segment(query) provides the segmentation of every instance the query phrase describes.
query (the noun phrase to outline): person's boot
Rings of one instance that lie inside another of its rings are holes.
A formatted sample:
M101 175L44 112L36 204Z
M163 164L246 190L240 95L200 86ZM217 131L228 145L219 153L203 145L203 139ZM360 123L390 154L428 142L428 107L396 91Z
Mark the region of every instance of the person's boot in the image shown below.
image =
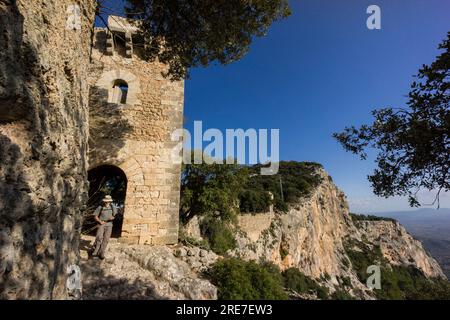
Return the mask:
M98 259L98 255L99 254L95 253L95 250L91 250L89 255L89 259Z

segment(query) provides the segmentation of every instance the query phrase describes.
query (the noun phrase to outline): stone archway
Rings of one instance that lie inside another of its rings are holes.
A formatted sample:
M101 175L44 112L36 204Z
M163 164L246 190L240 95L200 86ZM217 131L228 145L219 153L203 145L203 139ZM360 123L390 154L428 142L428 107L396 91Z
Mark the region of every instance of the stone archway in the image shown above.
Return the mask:
M125 209L125 203L128 180L124 171L117 166L109 165L101 165L88 170L89 190L89 196L87 214L85 217L83 225L83 232L91 234L95 233L95 227L96 223L93 219L92 215L94 211L101 203L104 196L108 194L112 196L114 203L118 210L118 215L114 221L112 237L115 238L120 238L122 233L123 217Z

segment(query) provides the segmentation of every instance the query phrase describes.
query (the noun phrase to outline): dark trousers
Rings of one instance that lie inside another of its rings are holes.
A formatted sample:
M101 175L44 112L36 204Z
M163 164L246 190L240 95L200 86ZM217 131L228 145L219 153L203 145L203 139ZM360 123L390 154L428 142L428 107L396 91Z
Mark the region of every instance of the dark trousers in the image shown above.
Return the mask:
M98 228L94 245L94 249L93 254L95 256L105 257L106 250L112 231L112 225L100 225Z

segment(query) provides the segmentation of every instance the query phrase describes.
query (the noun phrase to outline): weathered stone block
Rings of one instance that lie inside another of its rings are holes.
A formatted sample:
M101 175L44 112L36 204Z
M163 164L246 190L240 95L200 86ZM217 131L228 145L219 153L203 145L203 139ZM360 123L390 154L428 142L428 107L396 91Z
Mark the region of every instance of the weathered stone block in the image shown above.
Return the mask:
M157 245L172 244L176 244L178 241L178 235L165 235L163 236L157 236L153 238L152 239L152 243L150 244Z

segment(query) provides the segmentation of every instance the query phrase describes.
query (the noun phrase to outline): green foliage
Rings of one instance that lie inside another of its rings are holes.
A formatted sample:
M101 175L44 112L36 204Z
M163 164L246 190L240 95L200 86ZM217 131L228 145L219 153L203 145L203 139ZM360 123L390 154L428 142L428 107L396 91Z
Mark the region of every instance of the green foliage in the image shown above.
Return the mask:
M316 289L317 297L317 298L323 300L327 300L329 297L329 292L328 288L321 286L320 286Z
M208 164L203 163L201 164L187 164L183 166L181 185L181 193L180 216L183 223L187 223L190 219L196 215L214 215L218 216L225 221L234 221L238 212L238 197L243 185L248 177L247 168L237 165Z
M345 244L346 251L359 278L362 283L366 283L368 275L366 271L369 265L379 265L381 269L381 290L374 289L377 299L392 299L397 300L408 299L450 299L450 283L442 279L429 279L419 270L412 266L391 266L383 257L380 248L376 246L371 247L361 242L351 241L346 241Z
M200 1L186 0L127 0L126 11L129 17L141 20L140 33L141 43L137 44L145 48L145 58L151 61L157 59L162 62L169 65L169 75L176 79L185 78L190 67L206 66L214 62L222 64L227 64L240 59L247 53L254 37L260 37L266 35L271 24L290 15L288 0L254 0L250 1L232 0L204 0Z
M365 283L368 277L367 272L367 267L374 265L381 265L384 261L383 255L379 246L373 245L373 246L354 240L347 239L344 243L344 247L348 257L349 258L356 273L360 282Z
M301 197L308 196L317 186L321 182L321 178L317 173L317 169L322 167L318 164L309 162L281 161L279 164L279 172L275 175L259 175L261 165L255 165L249 169L249 176L243 190L239 195L241 212L261 212L266 210L273 202L275 209L281 211L287 211L287 204L295 202ZM274 199L271 202L268 192L272 193ZM281 195L281 189L284 191Z
M208 164L188 164L183 167L181 186L181 205L180 214L183 224L196 215L216 214L224 221L234 221L238 212L246 213L254 213L267 211L270 205L274 204L276 209L282 211L287 210L287 204L297 201L300 197L309 195L322 180L316 170L321 167L319 164L306 162L283 162L279 163L279 174L271 176L260 176L260 165L249 167L234 165ZM282 182L283 196L281 196L280 177ZM275 198L271 201L270 192Z
M236 248L236 242L234 232L231 227L229 223L224 222L218 218L209 216L201 220L200 228L203 237L207 238L210 247L214 252L218 254L223 255L229 250Z
M331 280L331 276L327 273L324 273L321 277L326 281L327 281Z
M344 286L348 287L352 287L351 281L349 277L342 277L341 280L341 284Z
M239 198L239 205L241 213L252 213L267 212L272 202L270 195L268 192L262 189L257 190L249 189L245 189L240 193Z
M260 166L247 167L236 165L207 164L205 163L184 165L182 174L180 216L181 221L184 225L193 217L197 215L203 216L201 230L213 250L218 253L223 254L229 249L234 248L235 244L233 233L233 226L236 222L238 213L242 211L251 212L257 212L266 211L273 202L269 194L269 190L274 196L276 208L286 210L288 202L295 201L301 196L308 195L321 181L317 173L318 163L280 162L279 176L260 176ZM281 197L279 178L282 177L284 202ZM270 232L274 232L275 225L271 225ZM284 252L279 252L284 256Z
M184 245L189 246L193 246L201 248L206 250L210 250L211 249L208 241L204 240L198 240L189 236L186 235L182 228L180 228L179 237L179 242Z
M371 215L366 215L350 213L350 217L351 216L353 222L362 221L385 221L396 222L396 220L392 218L382 217Z
M331 296L330 298L333 300L354 300L356 299L347 292L348 291L342 290L336 290Z
M281 260L284 260L287 256L289 253L288 249L284 248L286 247L280 246L280 254Z
M282 273L285 287L299 293L316 294L318 298L324 300L328 298L328 289L320 285L313 279L305 275L300 271L296 268L289 268Z
M283 279L279 270L276 266L269 264L258 264L255 262L247 262L234 258L221 260L215 263L209 271L208 275L214 285L218 286L218 297L222 300L282 300L288 298L283 288Z
M398 300L402 299L413 300L423 300L450 299L450 282L440 279L429 279L418 269L412 266L392 266L391 268L383 267L381 272L382 280L382 286L381 290L376 290L377 298L380 299L393 299Z
M444 50L429 67L425 65L420 69L415 81L412 83L406 108L387 108L373 111L374 121L371 125L364 125L359 128L348 127L341 133L335 133L334 137L341 143L345 150L359 155L363 159L367 158L366 149L373 148L378 150L376 161L378 167L369 178L374 192L378 196L389 197L397 195L402 196L409 196L410 206L420 206L416 196L421 188L431 191L437 190L436 199L439 207L439 193L450 190L450 162L449 143L450 121L450 81L450 31L446 39L438 48Z

